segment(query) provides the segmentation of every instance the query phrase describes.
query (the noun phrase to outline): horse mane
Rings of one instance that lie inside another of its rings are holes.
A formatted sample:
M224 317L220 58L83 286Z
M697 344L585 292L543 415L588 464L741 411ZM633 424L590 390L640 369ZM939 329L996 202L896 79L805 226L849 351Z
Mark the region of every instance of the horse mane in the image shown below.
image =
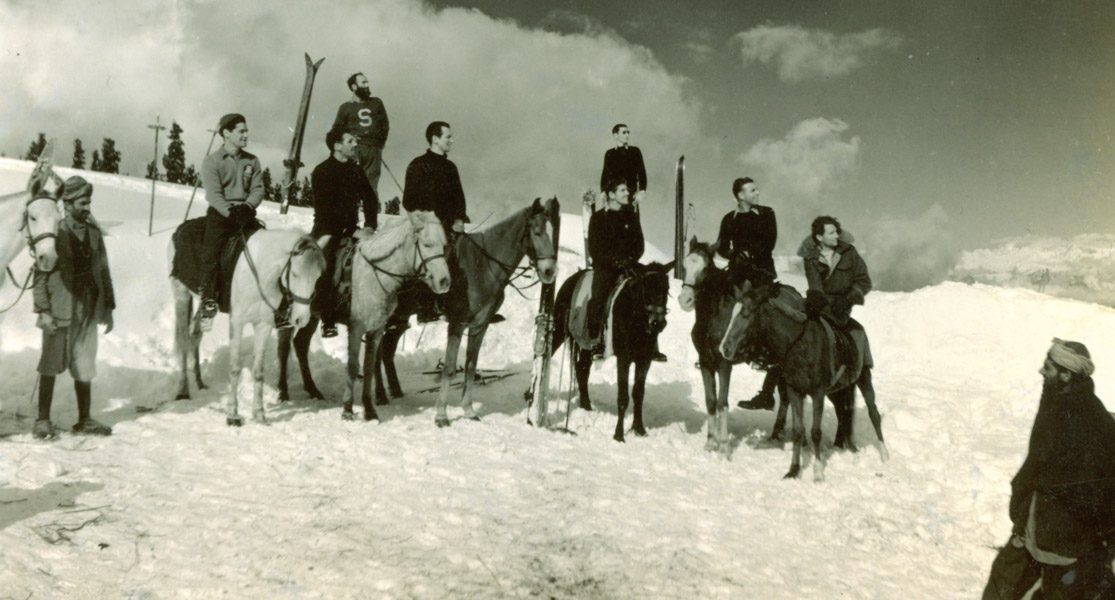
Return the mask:
M383 224L371 235L358 237L359 251L367 260L374 261L383 259L405 243L412 230L411 222L407 218L391 219Z
M326 265L326 261L322 250L311 236L306 235L300 238L295 244L291 254L298 256L305 256L305 259L311 261L312 265L324 269Z

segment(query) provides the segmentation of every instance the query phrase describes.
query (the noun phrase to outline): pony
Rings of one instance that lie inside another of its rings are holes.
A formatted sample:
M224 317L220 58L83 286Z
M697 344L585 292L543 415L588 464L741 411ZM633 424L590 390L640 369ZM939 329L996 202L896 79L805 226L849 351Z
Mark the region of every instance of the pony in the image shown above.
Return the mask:
M447 405L451 380L455 372L462 336L467 328L468 338L461 404L466 419L479 421L471 402L471 392L479 354L486 331L504 301L504 289L516 273L526 273L518 264L526 257L540 281L547 284L555 281L557 241L560 229L560 205L556 197L544 201L537 199L529 206L482 231L464 234L457 240L455 248L455 276L464 280L455 283L466 289L452 292L447 311L447 340L441 375L441 386L436 404L435 423L438 427L448 427ZM382 364L390 379L394 379L394 352L404 327L390 329L384 337ZM405 323L416 310L414 305L400 304L392 321Z
M793 454L791 468L784 478L797 478L800 474L800 456L804 433L803 398L808 394L813 400L813 417L811 435L814 451L814 481L823 481L825 462L821 453L823 402L826 395L831 395L836 406L838 418L845 423L843 433L838 427L838 437L851 441L851 414L856 386L862 391L880 446L880 456L885 461L889 456L883 438L880 415L876 406L870 367L861 365L858 371L836 366L836 347L820 320L807 318L797 307L801 305L801 296L793 292L797 302L789 303L782 300L786 286L765 282L755 287L749 279L744 284L720 346L721 354L730 361L745 348L756 348L773 356L782 369L783 399L772 437L776 437L784 421L787 402L793 411Z
M624 443L624 420L629 401L628 384L631 364L635 364L634 384L629 395L634 402L632 431L638 436L646 436L642 415L645 382L657 343L657 338L666 325L667 301L669 289L668 272L674 267L672 262L665 265L654 263L643 266L635 276L628 279L614 299L611 309L612 323L609 332L617 365L617 423L613 439ZM571 329L569 316L573 308L574 292L588 270L582 270L567 279L562 285L556 297L554 307L554 328L551 345L554 354L565 341L569 343L573 357L578 389L580 407L585 410L592 410L588 389L589 370L592 362L592 348L582 344L582 332Z
M254 356L252 366L254 385L253 418L261 424L266 424L263 403L263 362L266 344L274 327L275 309L287 295L292 301L290 321L296 329L305 326L310 317L309 304L317 281L326 266L321 246L328 242L328 235L316 240L299 230L260 230L248 237L244 250L238 258L232 274L229 318L230 326L229 361L230 389L226 410L226 423L230 426L242 426L243 420L238 413L239 386L242 373L241 350L244 325L251 323L254 336ZM181 281L171 275L171 285L175 303L175 351L179 358L181 375L177 400L190 398L187 373L192 365L198 389L205 389L198 363L198 348L202 335L199 325L192 317L194 292ZM175 244L173 238L168 245L168 268L173 272Z
M60 178L53 172L48 150L44 150L32 172L25 190L0 197L0 244L0 286L4 281L10 264L25 247L29 248L34 260L34 268L43 271L53 270L58 258L55 243L59 224L62 218L61 195L63 186Z

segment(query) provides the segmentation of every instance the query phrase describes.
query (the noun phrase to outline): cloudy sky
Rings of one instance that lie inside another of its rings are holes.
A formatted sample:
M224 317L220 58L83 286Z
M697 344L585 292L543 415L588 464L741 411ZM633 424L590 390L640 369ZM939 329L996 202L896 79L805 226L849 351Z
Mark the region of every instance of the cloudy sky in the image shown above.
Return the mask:
M222 113L240 111L248 117L253 150L276 175L287 150L303 81L303 52L325 60L317 78L303 155L308 169L327 156L321 141L339 106L349 95L343 80L361 69L387 107L392 125L384 160L400 178L409 160L424 151L423 127L435 118L452 122L456 141L451 157L459 166L474 221L498 217L536 196L557 195L573 211L583 191L595 184L614 123L628 123L647 160L651 188L642 219L652 238L667 247L672 229L673 166L679 154L687 157L686 190L698 213L695 234L713 237L720 216L732 207L731 179L750 174L780 218L782 252L796 247L813 215L837 215L879 261L948 262L941 249L979 247L998 237L1030 233L1062 235L1115 229L1115 151L1110 142L1115 129L1115 5L1105 0L845 1L817 3L644 0L637 2L482 0L474 2L400 0L279 3L122 0L103 3L0 0L0 152L17 156L40 130L62 141L61 162L67 161L73 138L81 138L89 155L103 136L113 137L124 154L123 170L141 174L154 149L150 124L157 113L184 126L188 159L200 164L211 128ZM386 173L379 190L387 198L399 193Z

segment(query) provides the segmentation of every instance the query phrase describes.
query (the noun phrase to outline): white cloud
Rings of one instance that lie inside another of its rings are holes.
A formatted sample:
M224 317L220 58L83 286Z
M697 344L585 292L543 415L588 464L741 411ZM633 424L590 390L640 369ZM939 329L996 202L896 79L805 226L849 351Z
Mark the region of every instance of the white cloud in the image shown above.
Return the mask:
M857 135L845 140L841 135L849 129L849 125L840 119L828 119L819 117L798 123L780 140L762 139L740 156L740 161L744 164L761 168L767 177L783 191L800 200L817 200L829 193L858 170L861 139Z
M738 46L743 63L747 65L757 62L765 65L773 63L777 66L780 79L785 82L796 83L809 79L828 78L846 75L863 64L865 55L876 49L896 47L901 41L899 37L882 29L872 29L858 33L839 35L820 30L810 30L797 26L782 26L762 25L734 35L731 42Z
M24 150L39 130L58 138L64 153L76 136L83 140L88 158L104 136L113 136L124 155L124 169L138 175L152 154L151 123L157 113L184 126L188 162L199 164L212 127L221 114L234 111L247 115L252 137L250 147L278 177L287 150L303 82L303 52L326 59L317 77L303 151L306 173L327 155L322 141L340 103L349 98L344 79L359 69L369 77L374 93L383 98L392 123L384 159L400 179L409 160L426 150L422 132L431 120L447 120L454 126L453 158L460 170L474 221L493 211L497 217L537 196L556 193L570 207L577 205L582 191L597 184L603 153L611 143L610 128L617 122L629 123L651 169L651 191L666 200L669 190L661 173L672 169L674 148L712 145L699 137L700 104L685 92L685 80L666 71L650 52L607 31L551 32L528 28L466 9L433 10L419 0L336 1L323 11L317 3L196 3L171 0L117 0L106 7L73 0L51 10L37 10L32 3L0 3L0 78L4 83L4 111L0 118L0 148L10 154ZM379 187L386 199L398 192L386 172Z
M951 236L946 212L940 204L936 203L916 218L890 217L880 219L859 237L862 243L859 247L869 268L875 288L884 291L908 291L943 282L958 260L959 252Z

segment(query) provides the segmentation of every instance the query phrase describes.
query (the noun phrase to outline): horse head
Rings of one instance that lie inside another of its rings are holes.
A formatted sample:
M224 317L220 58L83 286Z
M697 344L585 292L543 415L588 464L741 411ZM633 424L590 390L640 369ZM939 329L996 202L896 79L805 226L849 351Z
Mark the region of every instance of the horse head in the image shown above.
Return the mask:
M36 268L42 271L52 271L58 259L55 240L62 214L61 199L63 184L61 178L53 172L48 162L36 166L28 183L29 198L24 209L22 228L35 261Z
M629 284L631 288L630 292L641 307L645 315L645 332L652 336L657 336L666 326L667 303L669 294L669 271L674 267L674 261L665 265L654 263L645 266L640 274L635 277Z
M560 206L556 197L548 200L543 204L540 198L535 200L531 208L528 225L527 236L527 255L541 281L546 284L554 283L556 275L556 258L560 226Z
M694 310L696 303L696 290L706 279L707 270L714 267L713 262L714 248L709 244L699 242L695 235L689 242L689 251L683 261L684 271L685 276L679 298L679 302L681 309L688 312Z
M292 248L285 272L285 281L280 278L280 283L292 297L291 321L296 331L305 326L311 318L310 301L318 280L324 271L326 264L322 248L328 243L330 236L326 235L316 240L308 236L301 237Z
M733 286L733 291L736 301L732 311L732 315L719 347L722 356L729 361L734 360L747 341L757 314L764 303L778 295L781 287L776 283L765 278L760 278L758 285L753 285L751 279L746 279L743 283Z
M451 282L449 267L446 256L448 242L444 228L433 212L415 211L407 214L417 238L416 243L416 250L417 274L429 288L437 294L443 294L449 291Z

